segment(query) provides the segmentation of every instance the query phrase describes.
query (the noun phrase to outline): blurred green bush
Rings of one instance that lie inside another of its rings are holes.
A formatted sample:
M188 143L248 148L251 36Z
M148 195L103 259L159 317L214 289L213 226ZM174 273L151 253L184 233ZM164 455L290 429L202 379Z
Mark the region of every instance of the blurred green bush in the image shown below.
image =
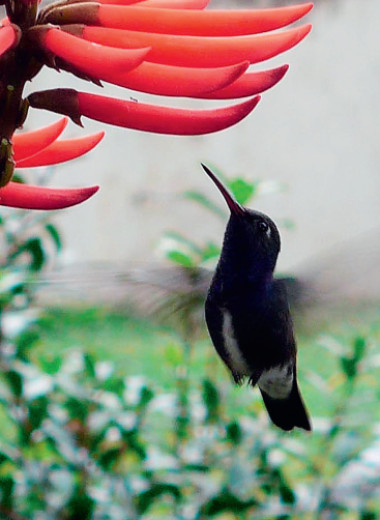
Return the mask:
M141 376L123 377L109 361L97 359L83 350L71 350L63 355L43 357L32 363L31 352L38 337L33 310L33 279L61 247L58 231L42 215L14 211L2 214L0 222L1 237L0 308L0 415L2 426L0 437L0 518L15 520L110 520L161 519L202 520L207 518L226 519L375 519L380 511L380 432L364 402L374 402L379 399L378 374L378 347L371 337L357 336L349 346L327 337L321 344L321 357L325 346L338 370L328 382L315 373L310 376L322 399L330 402L331 416L314 419L314 432L310 435L301 433L285 434L269 425L264 415L234 413L227 409L222 384L210 377L190 381L187 362L191 347L191 331L183 327L183 355L173 357L176 376L169 390L163 390Z

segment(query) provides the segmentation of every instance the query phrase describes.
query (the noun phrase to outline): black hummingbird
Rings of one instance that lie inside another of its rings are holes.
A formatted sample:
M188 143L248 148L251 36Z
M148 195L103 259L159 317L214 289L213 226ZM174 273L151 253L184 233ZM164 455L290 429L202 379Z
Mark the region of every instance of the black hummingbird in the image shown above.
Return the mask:
M240 384L246 377L252 386L258 385L269 415L274 424L286 431L298 427L311 431L310 421L298 388L296 368L296 345L285 285L281 279L274 279L273 274L280 249L280 236L277 227L269 217L257 211L245 208L236 201L209 168L202 164L203 169L216 185L226 201L230 210L230 216L225 233L221 255L207 295L205 306L205 317L211 339L218 353L231 372L235 383Z

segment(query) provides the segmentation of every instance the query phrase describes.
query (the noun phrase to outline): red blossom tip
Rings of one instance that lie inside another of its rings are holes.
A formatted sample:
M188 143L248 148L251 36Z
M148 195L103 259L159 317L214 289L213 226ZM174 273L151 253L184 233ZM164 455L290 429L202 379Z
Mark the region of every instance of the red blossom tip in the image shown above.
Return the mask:
M211 36L235 36L261 33L270 31L284 27L298 20L307 14L314 4L308 3L290 6L264 9L238 10L212 10L208 11L196 10L156 8L152 7L148 9L139 5L128 6L91 4L99 7L92 7L90 23L88 13L81 6L90 4L76 4L55 9L47 16L47 21L54 24L67 24L82 23L88 25L99 25L104 27L124 29L156 33L184 35Z
M98 191L99 187L97 186L72 189L61 189L27 185L19 183L11 182L4 187L0 189L0 205L18 208L36 210L56 210L61 209L82 203L93 195Z
M174 35L168 35L98 27L71 26L69 31L80 30L83 38L101 44L108 44L117 47L138 47L150 46L151 50L146 58L149 62L188 67L217 67L235 64L248 60L251 64L263 61L289 50L302 40L311 31L311 25L307 24L302 26L282 31L253 35L234 37L205 37Z
M33 131L25 132L13 135L12 139L13 145L13 156L15 161L18 162L39 152L53 143L58 138L65 128L68 122L67 117L64 117L50 125Z
M236 99L255 95L264 92L278 83L284 76L290 67L287 64L276 68L264 71L247 72L241 76L231 84L223 88L207 93L196 96L196 97L204 99Z
M60 163L77 158L87 153L97 146L104 136L106 132L102 131L95 134L79 138L67 139L60 141L56 141L39 153L33 156L20 161L16 163L16 168L24 168L46 166Z

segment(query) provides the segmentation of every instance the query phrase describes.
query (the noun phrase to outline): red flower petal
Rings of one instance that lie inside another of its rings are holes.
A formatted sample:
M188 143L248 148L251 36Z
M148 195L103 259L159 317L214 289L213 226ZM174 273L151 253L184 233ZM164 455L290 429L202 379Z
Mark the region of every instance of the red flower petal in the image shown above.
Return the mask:
M146 92L159 95L170 96L181 96L194 97L226 86L233 82L243 74L250 63L246 62L230 66L214 68L198 68L180 67L144 62L135 70L125 73L120 73L119 77L115 83L120 86L126 87L134 90Z
M107 42L110 46L123 47L150 46L151 50L147 56L147 61L172 65L194 67L213 67L230 65L248 60L251 63L257 63L273 57L290 49L302 40L311 30L312 25L308 24L280 32L236 37L203 37L156 34L134 31L130 31L97 27L79 27L84 38L101 44ZM73 26L70 30L78 30L78 26Z
M200 135L215 132L234 125L248 115L255 107L259 101L260 95L242 103L222 108L207 110L193 110L151 105L137 102L121 100L97 95L79 92L78 97L79 111L83 116L117 126L157 133L177 135Z
M299 19L308 13L314 5L309 3L270 9L244 10L212 10L208 11L179 9L151 8L136 6L101 5L93 3L83 4L79 3L52 9L46 17L46 22L60 25L64 24L83 23L87 25L98 25L115 28L157 33L208 36L231 36L260 33L269 31L283 27Z
M60 88L32 93L27 98L31 107L48 110L68 115L80 125L80 118L84 116L110 124L150 132L178 135L199 135L219 131L235 124L248 115L255 107L260 99L260 95L239 104L211 110L193 110L151 105L137 102L118 99L81 92L71 89Z
M64 130L68 122L67 116L48 126L32 131L13 135L12 139L13 145L13 157L16 162L31 156L39 152L54 142Z
M44 31L42 38L42 45L49 51L63 59L91 77L102 79L107 77L107 81L113 82L111 78L116 78L121 71L128 71L133 69L140 65L149 51L149 48L139 49L118 49L89 42L60 30L54 28Z
M103 131L95 134L79 138L67 139L60 141L56 141L46 148L33 156L20 161L16 163L16 168L24 168L31 167L46 166L60 163L77 158L85 154L91 150L101 141L105 134L105 132Z
M26 209L54 210L61 209L75 205L85 201L99 190L98 186L89 187L74 189L59 189L28 185L13 182L9 182L5 187L0 188L0 205Z
M264 71L250 72L245 73L234 82L223 88L205 94L201 94L195 97L206 99L235 99L250 96L261 93L277 84L285 75L289 67L288 65L284 65L277 68Z
M13 25L7 25L0 28L0 56L2 55L8 50L17 42L18 38L18 34L15 29Z

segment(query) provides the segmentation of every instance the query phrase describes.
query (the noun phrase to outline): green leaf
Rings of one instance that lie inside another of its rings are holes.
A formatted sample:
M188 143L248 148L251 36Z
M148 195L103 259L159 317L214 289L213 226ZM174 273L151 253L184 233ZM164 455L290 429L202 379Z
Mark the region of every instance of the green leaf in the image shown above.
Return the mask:
M99 463L102 468L107 471L111 470L118 460L122 454L123 453L119 446L108 450L101 454L99 458Z
M208 379L204 379L202 382L202 393L203 401L206 407L207 411L207 421L214 421L218 419L220 412L219 408L220 406L220 399L218 390L212 381Z
M91 354L87 353L85 353L83 357L85 368L86 374L91 378L95 378L96 373L95 370L95 360Z
M226 430L227 439L235 445L237 445L241 442L242 438L243 437L241 428L238 422L237 421L233 421L227 425Z
M14 481L12 477L5 476L7 477L0 477L0 492L1 494L0 503L4 508L8 509L12 509L13 499Z
M55 356L53 357L45 357L40 359L40 364L43 371L50 375L53 375L58 373L62 365L62 360L59 356Z
M84 400L80 400L74 397L70 396L66 402L66 407L68 411L71 418L74 419L78 419L81 421L85 421L89 413L89 409L88 402Z
M374 520L378 519L378 513L373 512L369 511L362 511L360 515L360 520Z
M11 389L11 390L16 397L20 397L22 395L23 387L23 383L22 378L18 372L11 370L7 372L6 371L4 375Z
M238 177L233 179L228 182L228 185L232 193L238 202L243 205L247 203L255 193L256 189L256 183L251 183L243 179Z
M17 338L17 357L24 361L28 361L28 353L31 347L37 342L39 338L39 333L34 329L30 328L24 331L23 331L21 335Z
M365 353L366 347L367 346L366 339L362 337L357 337L354 342L354 357L356 361L357 362L361 361Z
M123 379L118 377L112 377L105 380L102 385L102 388L107 391L111 392L115 394L119 397L123 397L123 396L125 389L125 384Z
M85 493L77 487L74 491L70 499L65 508L68 514L61 515L68 520L91 520L93 517L93 513L95 508L95 504L94 500Z
M279 490L282 501L286 504L294 504L296 500L296 497L293 491L284 480L282 480L279 487Z
M28 409L29 415L29 420L33 430L39 428L42 422L47 416L48 406L49 402L46 396L42 396L29 403Z
M168 495L172 496L175 500L179 500L181 497L181 492L179 487L173 484L165 483L158 483L152 485L149 489L139 494L136 499L137 504L136 505L137 509L140 514L144 514L148 509L156 500L164 495Z
M154 393L152 389L151 389L146 386L144 386L141 390L139 403L138 406L140 408L146 408L146 407L153 398L154 397Z
M31 238L19 249L20 253L24 252L28 252L31 256L31 260L30 269L33 271L39 271L42 267L45 262L45 253L43 247L42 242L40 238Z
M355 359L345 357L341 357L341 365L344 372L347 378L351 380L351 379L356 378L355 377L357 373L357 363Z
M185 267L192 267L195 265L191 257L179 251L173 251L173 250L166 253L167 258L175 263Z
M62 248L62 243L60 235L57 229L53 224L49 223L48 222L45 226L46 230L53 240L54 244L58 253Z
M253 506L257 505L257 501L254 499L252 499L245 501L234 495L227 489L223 489L218 495L214 497L207 503L203 507L203 514L207 516L211 516L219 514L227 511L232 512L235 514L240 513L244 513Z

